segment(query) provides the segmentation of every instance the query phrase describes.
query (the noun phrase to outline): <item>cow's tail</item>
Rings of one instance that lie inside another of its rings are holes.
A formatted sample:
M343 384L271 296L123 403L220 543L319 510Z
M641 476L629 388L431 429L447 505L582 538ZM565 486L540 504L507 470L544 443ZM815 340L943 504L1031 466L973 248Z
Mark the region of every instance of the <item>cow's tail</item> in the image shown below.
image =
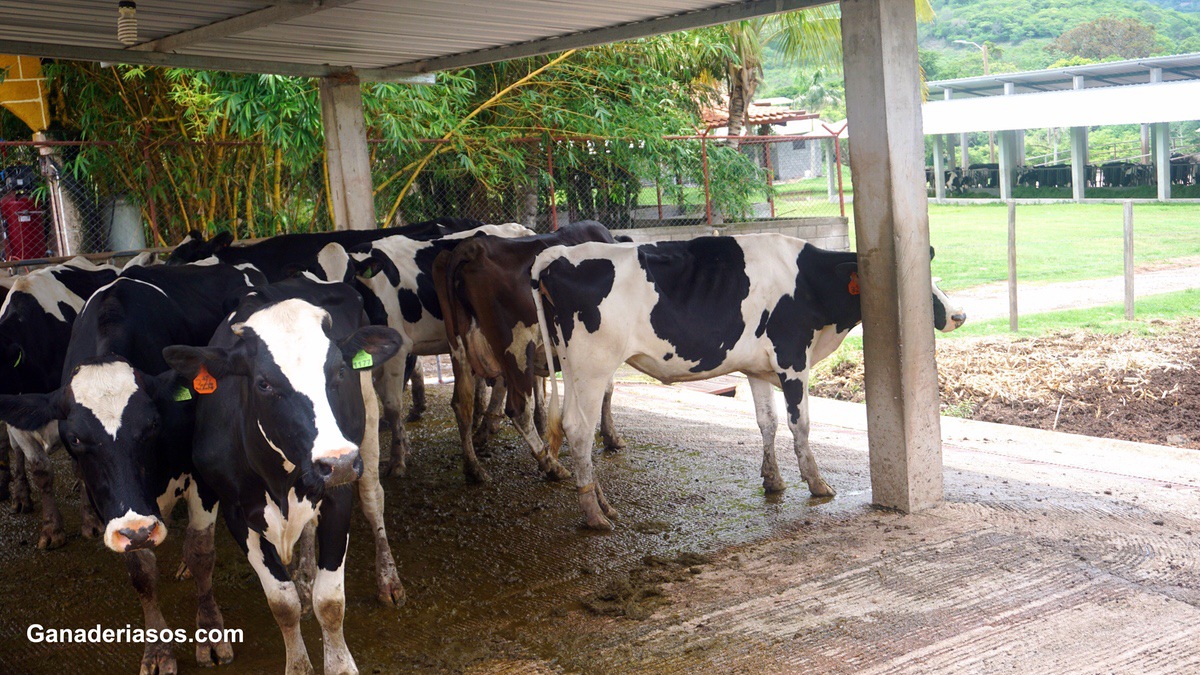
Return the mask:
M549 323L550 319L545 310L543 302L540 278L540 271L536 271L536 261L535 270L531 278L533 299L535 304L548 368L551 387L549 405L547 429L547 443L553 456L557 456L562 446L563 436L561 413L559 402L556 373L554 365L554 351L551 340Z

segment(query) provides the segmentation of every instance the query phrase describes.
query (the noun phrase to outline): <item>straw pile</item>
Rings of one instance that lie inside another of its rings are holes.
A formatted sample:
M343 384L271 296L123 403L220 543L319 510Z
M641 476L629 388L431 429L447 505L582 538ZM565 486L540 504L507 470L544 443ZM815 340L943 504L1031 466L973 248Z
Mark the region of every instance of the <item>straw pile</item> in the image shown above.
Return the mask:
M1080 331L1055 333L1037 337L991 337L938 341L937 356L943 413L983 420L1122 439L1200 448L1200 319L1180 322L1152 322L1153 335L1110 335ZM818 366L813 377L813 394L862 402L862 365L858 354L847 357L836 356Z

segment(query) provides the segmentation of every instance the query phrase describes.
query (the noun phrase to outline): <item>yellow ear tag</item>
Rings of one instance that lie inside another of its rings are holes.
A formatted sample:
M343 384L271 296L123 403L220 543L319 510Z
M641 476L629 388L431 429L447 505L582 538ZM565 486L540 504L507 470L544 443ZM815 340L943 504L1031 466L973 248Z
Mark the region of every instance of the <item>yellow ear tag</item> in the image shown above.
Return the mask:
M174 393L173 400L177 402L192 400L193 398L191 391L185 386L180 385Z
M369 368L373 366L373 356L361 348L353 357L351 363L352 368L356 370L360 370Z
M202 364L193 382L193 387L198 394L212 394L217 388L217 381L207 370Z

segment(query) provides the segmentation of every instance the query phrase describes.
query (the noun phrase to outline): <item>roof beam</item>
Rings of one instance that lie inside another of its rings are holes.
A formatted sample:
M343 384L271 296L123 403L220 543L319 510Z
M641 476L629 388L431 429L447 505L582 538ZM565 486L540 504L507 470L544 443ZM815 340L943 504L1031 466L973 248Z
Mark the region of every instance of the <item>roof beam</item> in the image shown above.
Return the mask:
M420 73L459 68L540 55L596 45L708 26L831 4L831 0L749 0L715 7L618 25L582 31L575 33L458 54L399 64L385 68L361 70L364 81L392 73Z
M357 72L348 66L336 66L325 64L305 64L233 58L175 54L151 51L134 51L119 49L0 39L0 53L81 61L99 61L116 63L262 74L271 74L298 77L323 77L350 74ZM371 81L389 81L408 84L432 84L436 81L432 74L416 74L391 72L386 77L374 76Z
M260 28L280 22L294 19L355 2L357 0L309 0L308 2L276 3L273 6L224 19L216 22L129 47L129 51L143 51L172 52L195 44L208 42Z

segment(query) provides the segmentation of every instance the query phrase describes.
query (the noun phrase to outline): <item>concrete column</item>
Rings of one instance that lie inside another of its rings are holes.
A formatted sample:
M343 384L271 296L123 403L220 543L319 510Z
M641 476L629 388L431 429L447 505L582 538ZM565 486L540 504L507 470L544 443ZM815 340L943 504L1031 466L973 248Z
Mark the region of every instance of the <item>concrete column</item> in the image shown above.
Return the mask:
M1158 199L1163 202L1171 198L1170 166L1171 146L1169 130L1169 123L1153 123L1152 128L1154 155L1154 162L1156 167L1158 183ZM1151 68L1150 83L1162 83L1162 68Z
M1074 127L1070 129L1071 150L1072 186L1073 199L1077 202L1082 202L1085 197L1088 155L1087 151L1088 137L1088 127Z
M1082 202L1085 197L1087 175L1088 151L1088 127L1072 127L1071 132L1071 154L1073 199L1077 202ZM1072 78L1073 90L1079 90L1085 89L1084 77L1076 74Z
M962 133L960 136L960 155L961 153L960 164L965 171L970 167L969 149L969 133Z
M1016 141L1016 152L1014 153L1016 158L1016 166L1022 166L1026 165L1026 150L1025 152L1026 130L1021 129L1014 132L1014 137Z
M339 230L352 229L375 229L377 225L374 204L369 151L367 143L359 79L353 75L324 77L320 80L319 87L323 119L331 206L333 211L335 228Z
M834 147L833 148L834 139L825 139L822 143L825 155L826 170L827 176L827 188L828 198L830 202L836 201L837 195L837 179L836 175L837 169Z
M935 197L938 202L942 202L945 198L945 181L944 177L945 165L943 157L942 135L935 135L932 137L933 143L933 169L934 177Z
M954 171L956 167L955 138L954 134L947 134L945 137L946 150L947 166L950 171Z
M923 198L923 142L915 8L912 0L841 0L841 19L848 118L855 139L850 164L855 188L854 208L864 333L865 387L873 503L909 512L931 507L942 499L943 486L938 387L932 321L927 200Z
M1015 149L1016 143L1013 137L1015 132L1011 131L1000 131L997 138L1000 191L1000 199L1007 200L1012 198L1013 176L1015 164Z

